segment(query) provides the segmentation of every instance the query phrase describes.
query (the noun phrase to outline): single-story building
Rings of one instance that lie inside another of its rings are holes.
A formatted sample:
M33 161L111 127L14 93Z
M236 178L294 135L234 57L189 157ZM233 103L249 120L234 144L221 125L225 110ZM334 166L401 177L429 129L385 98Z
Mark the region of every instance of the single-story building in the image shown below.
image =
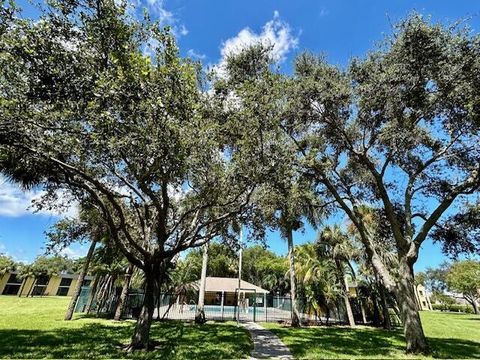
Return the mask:
M1 276L0 274L0 294L5 295L16 295L27 296L31 291L31 294L39 296L70 296L73 294L78 278L78 274L61 274L49 277L45 276L39 277L35 284L35 279L32 277L27 277L23 279L19 277L17 272L9 272ZM86 276L83 285L88 287L93 278L92 276Z
M236 305L237 293L239 293L240 298L251 303L244 305L249 306L253 305L252 301L256 297L257 306L263 306L265 298L269 291L243 280L240 283L240 291L239 286L238 278L214 277L206 277L205 295L205 299L204 301L205 305L217 305L232 306ZM196 288L200 289L200 279L195 284Z

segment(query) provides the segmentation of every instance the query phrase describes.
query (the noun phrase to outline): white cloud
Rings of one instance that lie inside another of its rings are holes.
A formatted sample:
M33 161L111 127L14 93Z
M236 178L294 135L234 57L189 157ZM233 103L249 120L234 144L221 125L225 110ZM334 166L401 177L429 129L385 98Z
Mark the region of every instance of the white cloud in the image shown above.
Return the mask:
M182 36L186 36L188 34L188 30L183 22L182 24L176 14L172 11L167 9L165 0L130 0L130 5L129 12L134 16L139 17L143 17L143 9L146 8L151 16L152 20L158 21L158 22L161 27L170 26L172 33L178 38ZM159 44L157 44L150 41L153 48ZM147 55L152 55L154 51L152 52L143 52Z
M84 246L73 245L68 247L67 247L60 251L59 254L67 257L73 259L77 259L86 256L88 249Z
M68 204L67 208L57 209L42 209L36 212L32 206L33 202L40 199L45 193L45 191L38 189L24 191L19 187L7 181L4 177L0 176L0 216L13 217L17 217L30 214L61 216L67 216L72 217L76 216L78 212L78 208L77 204L69 199L65 193L58 193L59 203Z
M222 68L225 63L225 59L230 55L235 54L252 45L260 43L269 46L273 46L271 55L274 60L281 62L285 60L287 55L290 51L298 46L298 37L292 34L292 31L289 24L282 20L281 19L278 11L274 11L273 19L267 22L263 27L261 33L255 33L254 31L247 27L243 29L235 36L224 41L221 47L221 59L218 67Z
M187 55L192 58L196 59L203 60L207 57L206 56L205 54L197 53L194 49L190 49L187 51Z
M181 23L179 31L180 35L185 36L190 32L188 30L183 23L182 25Z

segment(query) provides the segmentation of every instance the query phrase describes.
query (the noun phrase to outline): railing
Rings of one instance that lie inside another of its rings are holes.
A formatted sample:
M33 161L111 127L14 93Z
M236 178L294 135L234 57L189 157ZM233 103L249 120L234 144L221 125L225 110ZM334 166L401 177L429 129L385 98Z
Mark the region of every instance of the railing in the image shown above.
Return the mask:
M205 292L205 299L204 312L207 320L225 321L234 320L245 321L268 322L279 322L290 323L292 318L292 306L290 297L267 294L246 294L241 297L239 303L237 293ZM183 295L169 294L162 294L155 299L156 306L153 319L194 320L198 309L198 294ZM122 316L126 318L136 318L140 313L143 303L143 292L128 293ZM302 306L298 306L301 320L306 323L327 323L326 313L317 314L313 311ZM84 312L88 298L89 288L83 287L75 312ZM336 309L331 309L328 323L344 323L344 316ZM115 312L117 298L110 301L98 312L111 315ZM95 300L92 306L92 311L97 311Z

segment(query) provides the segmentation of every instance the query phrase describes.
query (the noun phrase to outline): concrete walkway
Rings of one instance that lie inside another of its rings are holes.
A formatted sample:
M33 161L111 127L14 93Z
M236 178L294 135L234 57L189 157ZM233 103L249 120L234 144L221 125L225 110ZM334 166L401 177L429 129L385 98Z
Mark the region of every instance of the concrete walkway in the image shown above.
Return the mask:
M250 332L254 344L254 348L251 355L253 359L272 359L293 360L293 357L289 350L275 334L256 323L250 322L241 324Z

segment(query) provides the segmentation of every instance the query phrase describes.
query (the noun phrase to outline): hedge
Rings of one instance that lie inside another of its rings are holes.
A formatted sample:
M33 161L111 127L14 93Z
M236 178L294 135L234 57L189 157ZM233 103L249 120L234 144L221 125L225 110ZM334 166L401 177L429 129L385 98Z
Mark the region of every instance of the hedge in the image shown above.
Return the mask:
M469 305L451 304L453 305L443 304L432 304L432 309L435 310L445 311L454 312L460 312L469 313L469 314L473 313L473 307Z

